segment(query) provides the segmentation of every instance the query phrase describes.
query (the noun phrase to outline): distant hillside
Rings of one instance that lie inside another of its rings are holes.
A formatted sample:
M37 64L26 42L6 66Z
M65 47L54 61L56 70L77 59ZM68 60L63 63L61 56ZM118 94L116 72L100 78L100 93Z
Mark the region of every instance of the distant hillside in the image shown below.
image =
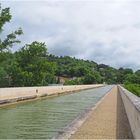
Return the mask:
M48 59L51 63L52 62L56 63L56 75L58 76L62 76L82 78L88 77L91 80L82 82L85 83L102 83L104 82L110 84L123 83L128 75L132 75L133 74L133 70L129 68L123 69L125 68L116 69L107 65L103 64L97 64L96 62L87 60L73 58L68 56L63 56L65 57L60 56L60 57L49 54Z

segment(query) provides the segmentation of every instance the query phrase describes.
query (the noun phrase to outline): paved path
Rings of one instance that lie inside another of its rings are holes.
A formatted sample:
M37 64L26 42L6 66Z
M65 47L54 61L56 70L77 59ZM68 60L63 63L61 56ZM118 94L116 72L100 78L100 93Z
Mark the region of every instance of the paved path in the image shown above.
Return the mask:
M115 86L110 92L103 100L98 106L91 114L89 117L83 124L76 132L76 133L71 136L70 139L122 139L133 138L129 124L125 111L123 103L119 92L118 91L117 86Z

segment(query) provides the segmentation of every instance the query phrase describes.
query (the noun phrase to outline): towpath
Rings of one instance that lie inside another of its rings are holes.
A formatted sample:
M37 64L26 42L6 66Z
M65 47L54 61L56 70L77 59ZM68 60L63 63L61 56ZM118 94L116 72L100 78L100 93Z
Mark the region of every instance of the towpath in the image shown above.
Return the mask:
M124 139L133 138L130 127L127 117L122 100L119 92L118 91L117 86L115 86L110 92L102 101L97 107L91 114L88 118L76 132L72 135L71 135L70 139Z

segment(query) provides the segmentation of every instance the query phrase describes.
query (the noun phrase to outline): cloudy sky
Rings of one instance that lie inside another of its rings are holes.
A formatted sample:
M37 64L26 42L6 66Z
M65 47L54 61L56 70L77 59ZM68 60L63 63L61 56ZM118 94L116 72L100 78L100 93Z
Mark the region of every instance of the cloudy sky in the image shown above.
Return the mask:
M140 0L65 0L61 1L57 0L48 0L16 1L6 1L6 0L2 2L2 7L10 7L13 17L10 24L6 25L5 33L13 30L19 28L17 27L22 27L24 34L21 38L22 44L29 43L36 40L46 42L49 52L56 55L65 55L74 56L78 58L87 59L92 60L99 63L104 63L113 66L117 68L121 67L131 67L135 70L140 69Z

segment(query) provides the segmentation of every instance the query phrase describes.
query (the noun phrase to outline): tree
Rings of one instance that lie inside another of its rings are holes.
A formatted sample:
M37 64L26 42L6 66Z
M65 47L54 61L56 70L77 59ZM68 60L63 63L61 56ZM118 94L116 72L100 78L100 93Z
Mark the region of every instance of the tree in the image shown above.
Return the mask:
M19 29L7 35L5 39L2 40L0 37L0 53L7 51L9 51L11 47L12 47L14 43L20 43L20 42L17 38L17 36L23 34L22 30L20 27ZM9 23L12 17L10 13L10 8L6 8L2 9L1 7L1 3L0 6L0 34L1 34L3 30L3 27L8 21Z
M125 68L123 73L125 74L123 75L132 74L133 74L133 70L129 68Z
M9 76L11 79L10 86L15 86L13 87L19 86L17 87L21 86L24 86L24 80L25 82L24 77L24 73L21 68L19 64L18 64L16 60L14 60L10 66L9 70L8 74L9 72Z
M19 28L19 29L7 35L4 39L0 38L0 79L1 83L0 85L1 87L10 86L10 79L11 81L8 71L9 71L8 69L10 66L12 62L12 60L14 57L13 52L12 54L11 49L15 43L20 43L20 42L17 38L17 36L22 34L23 33L21 28ZM0 3L0 35L2 34L4 29L3 28L6 23L10 22L10 21L12 17L10 13L10 8L2 8Z
M11 75L13 80L13 84L17 84L15 85L18 86L20 85L16 82L19 78L22 79L22 82L18 82L21 83L20 86L38 86L48 85L48 83L52 83L55 82L55 63L52 63L48 61L47 56L48 55L47 48L45 44L46 43L41 43L36 41L29 44L28 44L23 47L18 51L15 53L16 57L17 64L15 65L14 63L15 68L14 69L19 71L19 75L14 75L15 71L13 69L13 73Z
M83 80L83 83L86 84L90 84L101 83L101 77L98 72L91 72L87 74L86 74Z
M8 80L6 79L7 73L2 66L1 68L0 66L0 87L4 87L4 86L8 85Z
M135 73L136 75L140 77L140 70L137 70Z
M10 13L10 8L8 8L2 9L1 7L1 3L0 5L0 33L2 31L3 27L5 24L5 23L10 21L12 17Z

